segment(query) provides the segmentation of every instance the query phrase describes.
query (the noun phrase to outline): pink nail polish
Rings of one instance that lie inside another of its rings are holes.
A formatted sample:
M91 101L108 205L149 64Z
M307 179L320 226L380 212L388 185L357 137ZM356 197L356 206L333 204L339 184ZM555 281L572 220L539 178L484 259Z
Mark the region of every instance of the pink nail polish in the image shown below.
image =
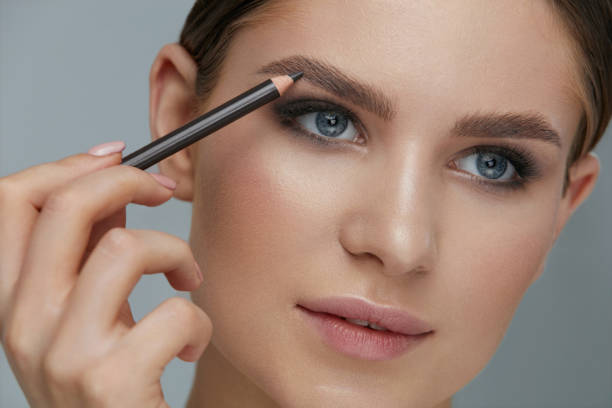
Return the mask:
M167 188L173 190L175 190L177 183L173 180L169 178L158 173L148 173L152 176L162 185Z
M93 147L87 152L95 156L105 156L113 153L122 152L125 147L125 143L122 141L116 141L114 142L110 142L98 145Z

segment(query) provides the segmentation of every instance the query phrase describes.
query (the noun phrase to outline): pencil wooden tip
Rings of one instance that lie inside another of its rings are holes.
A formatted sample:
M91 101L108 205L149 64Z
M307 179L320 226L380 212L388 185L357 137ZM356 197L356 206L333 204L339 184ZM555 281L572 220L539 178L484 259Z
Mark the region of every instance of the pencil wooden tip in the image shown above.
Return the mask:
M271 80L275 85L280 95L282 95L287 89L293 85L295 80L289 75L282 75L275 77L271 78ZM297 74L293 74L291 75L295 75ZM298 73L301 74L303 73Z

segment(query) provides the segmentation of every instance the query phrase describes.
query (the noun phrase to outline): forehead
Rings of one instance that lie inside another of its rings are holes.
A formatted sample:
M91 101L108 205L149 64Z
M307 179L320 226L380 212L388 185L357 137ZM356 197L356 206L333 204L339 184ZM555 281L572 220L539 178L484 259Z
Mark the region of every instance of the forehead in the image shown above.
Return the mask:
M342 68L351 75L376 85L397 102L399 113L412 113L424 121L440 119L440 115L457 116L469 111L534 111L543 113L561 134L563 140L571 140L579 119L582 105L578 94L579 72L574 63L569 37L545 0L472 0L468 1L382 0L318 0L300 1L284 0L276 3L281 6L270 14L265 23L257 24L240 33L234 56L253 68L288 55L303 54L318 57Z

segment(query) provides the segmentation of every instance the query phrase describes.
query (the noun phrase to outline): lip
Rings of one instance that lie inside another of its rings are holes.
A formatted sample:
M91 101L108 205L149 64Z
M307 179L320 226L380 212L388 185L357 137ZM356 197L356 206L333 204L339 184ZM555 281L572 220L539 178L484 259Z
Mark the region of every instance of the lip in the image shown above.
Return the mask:
M333 297L321 299L300 301L299 305L313 312L326 313L347 318L365 320L383 327L393 332L408 335L420 335L434 330L428 323L403 310L389 306L382 306L358 298L350 297Z
M318 332L324 343L339 352L349 356L367 360L388 360L402 355L433 334L431 326L426 322L402 310L388 306L382 306L356 298L338 297L298 302L297 308L308 323ZM366 320L388 329L388 331L379 331L353 324L341 318Z

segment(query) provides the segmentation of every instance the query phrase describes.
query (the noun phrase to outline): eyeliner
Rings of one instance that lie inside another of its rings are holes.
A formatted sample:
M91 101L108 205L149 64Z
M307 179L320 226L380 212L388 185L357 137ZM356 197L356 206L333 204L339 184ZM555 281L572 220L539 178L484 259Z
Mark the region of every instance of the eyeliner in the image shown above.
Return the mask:
M171 155L238 119L261 106L279 97L302 76L304 72L298 72L287 75L282 75L268 79L186 124L181 127L133 152L123 158L121 164L128 165L144 170Z

